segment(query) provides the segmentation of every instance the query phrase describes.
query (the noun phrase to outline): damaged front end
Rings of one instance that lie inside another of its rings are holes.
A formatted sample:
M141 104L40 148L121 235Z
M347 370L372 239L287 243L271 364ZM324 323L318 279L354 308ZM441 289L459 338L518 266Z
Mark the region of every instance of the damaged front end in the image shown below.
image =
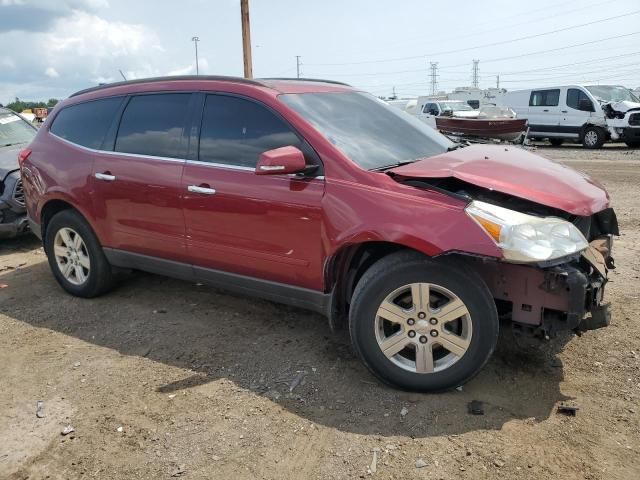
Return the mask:
M518 215L525 215L545 220L555 220L561 228L570 224L573 234L582 240L573 253L569 248L566 255L554 254L549 261L533 261L508 255L508 246L498 232L494 238L505 253L505 258L501 259L467 256L468 265L481 275L494 297L499 314L502 320L511 322L514 332L544 338L550 338L560 331L572 331L579 333L607 326L611 318L609 304L604 302L604 291L609 270L616 268L612 254L613 236L619 235L617 219L613 208L606 208L590 215L578 215L518 197L468 183L452 177L435 179L424 178L396 179L404 183L416 187L433 189L468 200L467 212L475 204L490 205ZM481 225L487 232L491 232L492 225Z

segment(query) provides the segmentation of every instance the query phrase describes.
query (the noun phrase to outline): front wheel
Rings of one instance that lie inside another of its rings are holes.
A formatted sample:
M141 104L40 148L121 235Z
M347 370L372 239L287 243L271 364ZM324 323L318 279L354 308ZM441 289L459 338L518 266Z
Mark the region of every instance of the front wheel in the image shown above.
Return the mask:
M354 292L350 313L350 332L355 351L372 373L385 383L408 390L430 392L448 390L466 382L479 372L489 359L497 343L499 326L495 304L487 287L478 275L451 260L430 260L414 252L400 252L386 257L376 263L362 276Z
M584 133L582 142L584 147L591 149L596 149L601 148L606 140L606 135L603 129L596 127L588 127Z

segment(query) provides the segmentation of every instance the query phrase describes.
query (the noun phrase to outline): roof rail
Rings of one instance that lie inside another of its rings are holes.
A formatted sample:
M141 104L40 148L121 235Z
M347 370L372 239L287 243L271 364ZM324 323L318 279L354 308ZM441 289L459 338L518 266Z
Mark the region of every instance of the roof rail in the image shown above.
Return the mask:
M302 78L272 77L268 77L266 78L262 78L258 79L267 81L271 80L294 81L320 82L341 85L351 87L351 85L343 82L332 80L323 79L309 78Z
M201 80L212 80L233 82L238 83L242 83L260 86L265 86L257 80L253 80L240 77L226 76L204 75L185 75L183 76L169 76L144 78L110 83L81 90L70 95L71 98L82 94L125 85L130 85L144 83L150 83L166 81Z

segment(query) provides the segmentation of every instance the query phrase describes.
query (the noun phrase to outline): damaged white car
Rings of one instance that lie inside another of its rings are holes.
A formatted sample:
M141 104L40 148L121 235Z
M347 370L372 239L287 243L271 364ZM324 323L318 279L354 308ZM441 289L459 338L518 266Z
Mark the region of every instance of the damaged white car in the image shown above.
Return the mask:
M552 145L559 146L565 141L582 143L586 148L600 148L606 141L623 142L630 147L640 147L640 100L627 87L611 85L569 85L563 86L507 92L496 97L497 104L511 108L516 112L519 118L527 118L529 125L529 138L541 140L548 139Z

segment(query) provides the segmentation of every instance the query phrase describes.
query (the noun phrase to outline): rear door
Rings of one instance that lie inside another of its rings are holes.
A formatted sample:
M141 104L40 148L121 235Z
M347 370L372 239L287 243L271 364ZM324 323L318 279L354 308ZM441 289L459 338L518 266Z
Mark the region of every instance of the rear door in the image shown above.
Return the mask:
M254 171L259 155L264 151L290 145L296 146L304 152L308 164L321 165L314 151L288 124L281 116L263 104L243 97L221 94L209 94L205 100L198 148L193 159L186 163L181 185L187 240L187 249L197 275L206 280L208 275L217 275L212 269L318 290L322 287L321 203L324 190L324 178L320 176L303 178L292 175L256 175Z
M549 136L558 136L558 129L560 122L561 109L560 106L560 89L542 89L540 90L533 90L530 95L528 114L528 121L531 134L536 133L543 133Z
M180 183L188 145L187 121L193 95L189 93L156 93L131 96L124 105L119 124L113 127L109 140L108 151L96 158L93 170L93 195L94 207L105 246L141 254L181 261L186 261L186 251L183 216L180 201Z

